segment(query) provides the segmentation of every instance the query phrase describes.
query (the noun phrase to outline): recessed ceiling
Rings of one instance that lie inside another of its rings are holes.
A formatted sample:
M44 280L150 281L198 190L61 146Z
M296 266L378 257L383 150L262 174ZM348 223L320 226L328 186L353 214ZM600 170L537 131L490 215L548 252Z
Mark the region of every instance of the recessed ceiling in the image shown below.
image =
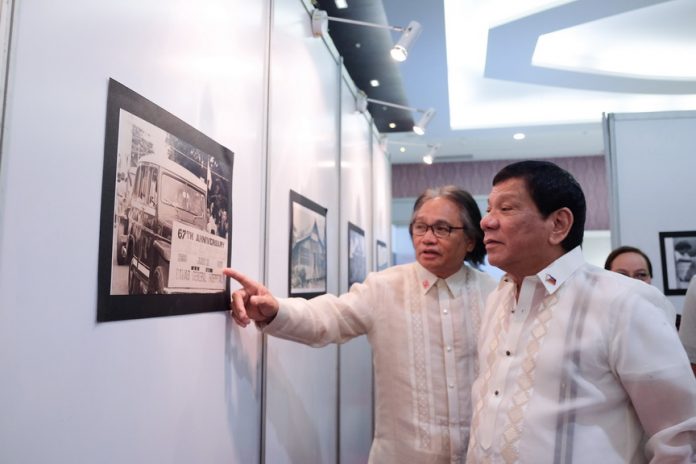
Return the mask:
M389 62L388 43L367 61L344 62L359 88L369 93L378 89L384 93L394 81L402 95L387 95L380 99L418 108L436 107L437 113L423 137L409 132L412 121L402 120L392 130L383 111L369 107L378 128L385 135L393 163L417 163L434 146L440 146L434 161L509 159L603 154L604 149L601 123L602 113L691 110L696 108L696 0L617 0L602 2L590 0L562 1L536 0L383 0L382 17L366 19L400 26L417 19L423 26L422 34L403 64L389 63L389 71L398 75L383 77L369 69L380 61ZM349 18L352 10L367 2L374 8L381 2L348 0L348 8L339 11ZM378 79L381 86L370 89L368 83L354 77L362 74L375 74L369 79ZM369 28L350 26L351 33L365 33ZM518 132L526 133L524 140L514 140L513 135ZM383 30L382 40L397 40Z

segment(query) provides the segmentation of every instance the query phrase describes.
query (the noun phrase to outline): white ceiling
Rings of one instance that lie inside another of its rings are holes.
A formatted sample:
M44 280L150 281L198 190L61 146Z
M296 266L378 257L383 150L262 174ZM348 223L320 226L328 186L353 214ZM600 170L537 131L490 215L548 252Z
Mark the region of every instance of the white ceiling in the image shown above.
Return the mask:
M422 23L423 32L401 67L405 90L410 105L419 108L435 107L437 113L424 136L408 133L389 134L386 141L394 163L418 163L431 146L440 145L434 161L484 160L596 155L604 152L601 122L603 113L696 110L696 0L390 0L383 0L389 24L405 24L414 19ZM515 132L525 132L526 138L518 141L511 138Z

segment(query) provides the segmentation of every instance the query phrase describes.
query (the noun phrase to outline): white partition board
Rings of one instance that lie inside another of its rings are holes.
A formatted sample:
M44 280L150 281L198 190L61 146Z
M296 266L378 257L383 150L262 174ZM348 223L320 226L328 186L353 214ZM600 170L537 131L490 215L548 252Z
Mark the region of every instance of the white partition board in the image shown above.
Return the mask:
M388 252L391 256L392 189L391 164L388 153L384 147L376 136L376 129L373 130L372 156L373 186L373 223L374 239L379 240L386 244Z
M614 221L612 225L612 241L614 246L631 245L642 249L651 259L653 266L653 284L662 289L662 268L660 255L659 232L686 231L696 230L696 209L693 202L696 197L696 183L693 176L696 171L696 111L684 112L619 114L610 114L607 118L610 163L609 170L613 191ZM668 296L680 314L684 296Z
M341 125L341 248L341 277L339 286L342 292L348 291L348 252L349 248L347 226L348 221L364 230L364 241L365 269L366 273L373 269L372 245L374 241L372 231L371 123L362 113L356 112L354 94L344 81L342 88ZM339 448L340 462L345 463L367 462L373 435L373 410L372 353L366 336L360 336L340 346L339 352L340 372L340 397Z
M309 14L299 0L279 0L274 2L274 22L271 35L269 166L268 263L268 288L279 297L288 293L290 216L289 211L289 193L291 189L327 209L327 292L338 292L339 214L339 170L338 166L339 84L340 68L321 39L312 37ZM335 462L337 443L337 349L334 344L323 348L314 348L268 336L267 343L266 437L265 460L269 463L286 463Z
M257 193L262 182L261 165L264 105L264 63L269 12L265 2L203 0L199 2L124 1L40 0L16 3L10 65L0 204L0 361L0 462L123 463L259 462L260 430L259 338L255 331L231 330L224 312L96 324L97 262L108 77L116 79L235 152L233 203L234 229L232 259L244 271L258 275L262 202Z

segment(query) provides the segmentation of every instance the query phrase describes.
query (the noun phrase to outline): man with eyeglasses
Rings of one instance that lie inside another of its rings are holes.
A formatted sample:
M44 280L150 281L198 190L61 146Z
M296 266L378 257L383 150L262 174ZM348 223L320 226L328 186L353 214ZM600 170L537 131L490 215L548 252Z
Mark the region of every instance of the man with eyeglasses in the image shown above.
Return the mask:
M383 271L369 274L364 283L353 284L349 292L340 296L324 295L308 300L297 298L277 299L262 285L231 269L223 271L243 286L232 294L232 316L238 325L245 326L254 321L265 333L315 346L344 342L359 335L366 335L372 347L375 381L375 432L369 459L370 463L464 463L467 449L472 408L470 390L476 372L476 341L486 296L496 286L493 278L474 268L483 262L485 254L480 226L481 214L471 194L454 186L426 190L415 202L410 229L417 262L392 267Z

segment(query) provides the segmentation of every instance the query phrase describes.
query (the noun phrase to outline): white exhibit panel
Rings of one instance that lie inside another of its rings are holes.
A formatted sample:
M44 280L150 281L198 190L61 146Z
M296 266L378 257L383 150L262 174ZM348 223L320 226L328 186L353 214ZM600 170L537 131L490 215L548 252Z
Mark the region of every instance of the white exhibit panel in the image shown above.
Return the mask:
M345 81L342 86L341 123L341 225L341 269L340 292L348 291L348 284L373 269L372 245L374 241L372 232L371 171L371 125L365 114L356 111L354 94ZM347 342L339 347L339 393L339 458L341 463L352 463L367 462L373 435L373 404L372 353L366 336L361 336ZM348 221L363 231L362 238L357 232L348 230Z
M373 228L375 241L380 241L386 244L387 252L390 264L394 264L392 257L392 242L391 244L392 232L391 228L392 222L392 188L391 165L388 152L380 141L376 130L373 126L372 149L372 161L373 203ZM378 256L375 257L375 267L379 264ZM373 243L373 249L376 255L376 251Z
M611 233L613 246L630 245L641 249L650 257L653 267L653 284L664 291L659 232L696 231L696 217L694 203L696 196L696 183L693 176L696 171L696 111L683 112L611 114L605 120L606 139L608 143L610 182L611 180L614 219ZM684 296L668 296L680 314Z
M261 401L260 338L256 330L239 330L231 326L225 311L209 313L96 324L97 276L107 89L109 78L113 78L234 152L232 263L245 272L259 276L261 265L263 206L258 192L263 179L264 130L267 34L270 14L266 2L203 0L196 2L129 1L39 0L15 3L0 184L0 373L0 463L254 463L260 460Z
M289 295L290 190L295 192L326 209L324 245L326 249L326 292L338 293L339 245L339 130L340 67L321 38L312 37L309 13L300 0L278 0L273 3L273 25L271 33L269 140L269 191L268 198L267 285L271 292L280 297ZM269 463L286 463L335 462L337 453L337 345L315 348L268 336L266 363L265 461Z

